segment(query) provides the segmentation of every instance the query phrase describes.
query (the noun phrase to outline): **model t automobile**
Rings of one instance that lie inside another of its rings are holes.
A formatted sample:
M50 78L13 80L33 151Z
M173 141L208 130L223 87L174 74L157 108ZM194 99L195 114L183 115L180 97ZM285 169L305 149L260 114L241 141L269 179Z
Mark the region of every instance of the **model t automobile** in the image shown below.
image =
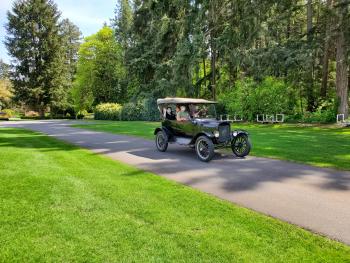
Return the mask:
M198 157L201 161L208 162L214 157L214 149L226 147L230 147L235 155L239 157L243 157L249 154L251 148L251 144L247 132L243 130L235 130L231 131L231 122L227 120L219 120L216 115L215 102L202 99L178 98L165 98L157 100L157 104L161 114L162 122L161 127L156 128L154 132L155 136L155 141L157 149L162 152L166 151L169 143L176 143L182 145L186 145L194 148Z

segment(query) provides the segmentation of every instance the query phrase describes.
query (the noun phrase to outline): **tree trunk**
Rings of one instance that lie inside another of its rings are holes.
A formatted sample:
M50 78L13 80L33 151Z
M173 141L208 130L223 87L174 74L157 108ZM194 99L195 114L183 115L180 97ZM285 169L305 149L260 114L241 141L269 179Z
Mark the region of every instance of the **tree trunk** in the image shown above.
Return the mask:
M348 116L348 70L346 60L346 51L345 36L344 32L340 28L336 41L336 91L338 102L338 114L343 114L346 119Z
M329 50L330 46L331 28L330 23L331 25L331 21L329 13L331 9L332 5L332 0L327 0L327 8L326 23L326 27L324 49L323 63L322 70L322 80L320 93L321 97L326 98L327 96L328 84L329 64Z
M203 68L204 78L206 75L206 67L205 58L203 58ZM204 81L204 89L208 88L207 87L206 83L207 84L206 78ZM200 92L199 93L200 95Z
M45 117L45 108L43 106L39 106L39 115L41 119L44 119Z
M307 0L307 41L309 46L308 47L310 59L309 66L308 65L309 70L307 72L306 81L307 109L307 111L311 111L310 112L314 111L315 104L313 88L313 70L314 72L313 62L312 40L313 23L312 25L313 15L312 0Z
M212 78L211 82L212 96L213 100L216 100L216 70L216 54L215 50L212 50L211 65Z
M211 6L210 13L211 19L210 28L211 30L210 35L210 39L211 59L211 68L212 76L211 83L212 99L215 100L216 100L216 70L216 50L214 40L216 36L215 27L217 22L216 19L216 14L215 5L214 7L215 1L213 0L211 2L210 8Z

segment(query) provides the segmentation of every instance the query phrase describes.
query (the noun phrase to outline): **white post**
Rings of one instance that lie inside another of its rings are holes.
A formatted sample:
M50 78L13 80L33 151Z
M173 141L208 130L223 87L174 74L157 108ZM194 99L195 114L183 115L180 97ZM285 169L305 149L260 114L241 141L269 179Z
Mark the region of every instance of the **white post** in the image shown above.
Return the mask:
M265 115L263 114L257 114L257 122L262 123L266 122L265 121ZM262 120L258 117L261 116L262 116Z
M276 114L276 122L278 122L283 123L284 121L284 114ZM279 118L280 117L282 118Z
M342 123L346 120L343 118L345 118L344 114L337 114L337 123Z

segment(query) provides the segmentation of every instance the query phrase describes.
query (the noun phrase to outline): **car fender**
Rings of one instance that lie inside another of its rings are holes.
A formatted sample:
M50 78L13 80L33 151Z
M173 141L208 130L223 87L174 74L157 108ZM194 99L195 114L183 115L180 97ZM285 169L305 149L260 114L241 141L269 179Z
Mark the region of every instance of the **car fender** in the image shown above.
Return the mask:
M242 134L249 136L249 133L247 131L243 130L233 130L232 132L231 130L231 135L232 139L233 139L239 135Z
M171 135L171 132L165 127L157 127L154 132L154 136L155 135L160 131L164 131L168 137L168 139Z

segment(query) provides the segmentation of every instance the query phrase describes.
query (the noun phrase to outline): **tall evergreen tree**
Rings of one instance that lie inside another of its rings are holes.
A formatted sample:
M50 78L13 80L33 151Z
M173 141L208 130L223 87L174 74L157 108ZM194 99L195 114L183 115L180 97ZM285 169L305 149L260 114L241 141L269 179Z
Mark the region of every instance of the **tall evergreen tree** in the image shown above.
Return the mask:
M10 66L1 59L0 60L0 79L8 78L9 76L9 72Z
M50 0L16 0L13 5L12 10L7 13L8 22L6 26L7 31L6 46L13 59L11 77L15 92L15 99L37 109L43 117L45 112L52 100L52 93L59 77L60 71L58 66L61 49L60 47L59 24L60 13L57 8L56 4Z
M344 114L345 118L347 118L349 114L349 76L348 77L349 72L348 49L349 43L347 37L347 33L349 33L350 26L349 11L349 2L346 0L337 0L335 7L337 11L337 23L336 46L336 90L338 106L338 114Z
M70 90L73 84L74 76L75 76L78 57L78 52L81 38L81 34L78 27L72 23L69 19L64 19L60 22L59 26L60 48L60 52L57 63L57 69L59 72L59 74L55 81L55 84L51 92L52 93L50 106L52 115L56 110L64 110L70 106L69 100Z
M115 33L117 41L126 49L130 44L131 38L131 30L133 19L133 13L129 0L118 0L115 11L115 17L113 23L113 25L115 29Z

